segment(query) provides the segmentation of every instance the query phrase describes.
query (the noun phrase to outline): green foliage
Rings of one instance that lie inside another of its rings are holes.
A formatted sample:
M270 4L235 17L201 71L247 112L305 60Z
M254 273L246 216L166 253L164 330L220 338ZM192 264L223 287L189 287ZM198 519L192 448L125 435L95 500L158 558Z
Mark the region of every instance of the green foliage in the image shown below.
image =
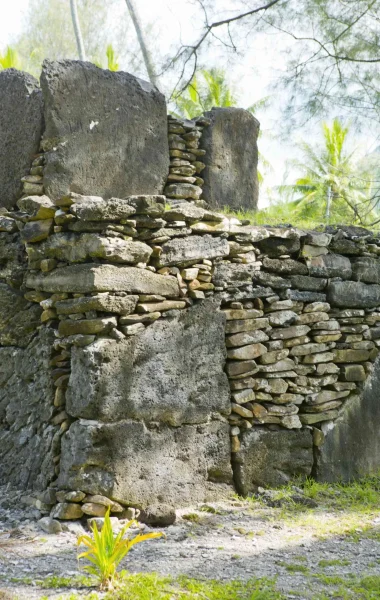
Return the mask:
M111 71L118 71L119 69L119 64L117 61L118 59L112 45L110 43L107 47L106 51L107 61L107 68Z
M17 53L12 47L8 46L4 54L0 53L0 70L3 70L11 68L20 69L20 61Z
M82 544L87 546L88 550L80 554L78 558L85 558L91 562L93 566L86 566L84 570L98 578L102 588L106 588L112 585L117 576L116 570L118 566L134 545L149 539L159 538L164 536L162 532L143 534L138 534L133 539L123 538L132 524L138 524L133 520L129 521L122 529L116 537L113 532L110 517L110 509L107 510L103 526L100 533L95 522L92 528L93 537L87 535L83 535L78 538L78 547Z
M78 53L70 11L70 2L66 0L29 0L23 28L13 44L25 69L39 78L42 63L44 59L57 60L64 58L71 59L77 59ZM138 73L142 62L141 58L137 50L137 42L131 34L132 25L126 14L126 6L118 0L77 0L78 12L87 58L99 66L103 65L107 47L111 41L114 52L113 63L127 64L130 72Z
M236 92L228 81L225 71L222 69L213 68L201 70L195 74L183 93L178 96L174 99L176 114L181 117L192 119L215 107L234 107L238 105L238 100ZM263 98L246 109L253 113L257 112L260 108L264 108L268 101L268 98Z
M370 119L378 124L379 115L378 110L380 100L379 45L379 31L378 16L380 9L380 0L297 0L293 2L286 2L272 13L269 20L276 27L289 33L291 38L297 40L288 54L288 68L284 80L289 92L289 113L292 117L290 125L300 121L300 112L313 117L327 114L329 109L344 111L350 111L354 120Z

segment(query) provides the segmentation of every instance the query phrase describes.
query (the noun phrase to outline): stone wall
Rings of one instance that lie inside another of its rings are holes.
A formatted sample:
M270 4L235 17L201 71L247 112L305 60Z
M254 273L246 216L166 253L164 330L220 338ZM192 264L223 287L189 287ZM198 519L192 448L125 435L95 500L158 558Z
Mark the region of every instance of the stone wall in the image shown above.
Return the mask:
M0 480L33 491L39 511L64 519L103 515L110 504L114 514L127 515L156 501L182 505L239 492L246 495L265 485L277 485L312 474L323 480L348 479L380 468L379 438L373 420L378 413L376 360L380 343L380 237L358 227L312 232L289 228L256 227L208 209L205 198L209 147L204 141L215 124L209 115L190 122L162 115L162 98L152 87L125 74L109 74L90 65L67 61L43 65L46 128L40 154L34 156L29 176L20 173L25 188L14 210L2 209L0 217L0 354ZM93 77L104 99L115 87L118 91L104 115L90 103L77 131L65 121L71 100L75 111L84 80L92 90ZM95 140L99 152L93 155L90 137L103 118L125 120L123 141L115 145L108 132ZM108 148L118 174L138 168L141 187L130 189L116 176L103 187L102 168L107 169ZM117 150L128 141L127 131L134 131L133 144L144 153L134 158ZM143 97L137 122L127 99L128 91ZM161 148L164 156L152 172L148 156ZM150 118L157 113L157 138ZM165 144L162 140L162 129L168 130ZM150 122L148 139L143 125Z

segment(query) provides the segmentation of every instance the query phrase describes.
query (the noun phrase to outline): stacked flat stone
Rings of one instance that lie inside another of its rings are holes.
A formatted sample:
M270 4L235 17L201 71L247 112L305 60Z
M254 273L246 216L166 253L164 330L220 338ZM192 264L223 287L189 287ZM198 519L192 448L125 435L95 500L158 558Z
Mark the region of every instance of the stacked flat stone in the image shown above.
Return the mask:
M194 120L190 120L175 118L169 115L168 118L168 132L170 159L170 164L169 173L166 186L164 192L172 205L178 204L182 201L198 202L201 198L202 192L202 187L204 182L200 175L205 166L201 158L206 154L205 150L199 148L199 142L202 134L203 128L209 125L210 121L205 116Z
M21 181L23 188L22 192L23 196L38 195L42 196L44 194L43 175L43 170L45 162L44 154L40 152L34 159L29 174L22 177Z
M305 232L295 230L241 227L230 223L229 233L230 255L217 265L213 278L217 297L221 299L226 318L227 373L229 377L232 397L232 412L230 417L233 452L240 452L241 432L256 426L295 428L315 426L314 439L316 446L324 442L320 424L337 419L345 402L352 401L362 389L362 384L371 372L378 353L377 335L379 286L361 282L380 282L380 273L377 261L370 257L366 239L371 239L371 252L377 252L379 240L363 229L358 237L340 229L333 234ZM368 305L367 309L351 308L341 309L332 307L327 299L335 305L350 306ZM335 253L335 251L347 252L351 258ZM222 226L214 224L214 232Z

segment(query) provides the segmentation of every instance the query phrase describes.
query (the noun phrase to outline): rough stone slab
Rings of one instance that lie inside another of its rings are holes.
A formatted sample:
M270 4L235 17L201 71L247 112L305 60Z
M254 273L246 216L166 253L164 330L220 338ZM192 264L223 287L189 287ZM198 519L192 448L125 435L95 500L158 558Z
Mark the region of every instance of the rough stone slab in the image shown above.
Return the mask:
M239 494L244 495L257 491L257 486L274 487L285 485L297 476L306 477L310 475L313 463L312 433L308 430L292 431L271 431L260 428L254 427L241 433L241 449L239 453L233 454L233 466L235 483Z
M2 484L9 483L19 489L32 489L45 491L54 477L54 468L53 457L59 450L59 436L55 435L58 430L49 423L53 413L54 388L51 373L50 361L54 334L52 329L43 329L35 336L27 347L23 349L12 347L0 349L0 480Z
M80 219L84 221L96 222L101 221L109 222L127 219L134 214L143 213L149 209L156 214L160 214L164 213L165 207L165 197L160 195L147 195L143 196L130 196L124 199L116 198L112 198L104 200L100 197L82 196L79 200L78 196L75 203L73 203L69 211Z
M215 238L209 235L199 236L193 235L185 238L173 239L162 245L162 252L157 261L157 265L161 267L174 265L204 259L227 256L229 253L229 248L227 239Z
M214 421L200 425L185 425L173 428L163 424L146 425L143 421L125 420L110 424L93 421L81 420L74 422L62 440L61 472L59 478L59 487L71 489L80 489L91 494L101 494L123 504L143 508L158 501L178 506L220 498L233 491L230 458L230 425L223 421Z
M307 291L318 292L324 290L327 284L327 279L323 279L319 278L306 276L302 275L294 275L290 276L290 280L293 287L299 290L303 290Z
M329 284L327 291L327 299L331 306L346 308L370 308L379 306L380 302L380 285L375 284L371 285L365 283L349 281L336 281Z
M38 220L49 219L54 218L56 208L48 196L42 195L44 196L27 196L22 198L18 200L17 205L20 209L20 210L29 214L32 220Z
M309 275L316 277L339 277L343 279L349 279L352 273L351 262L347 257L336 254L328 254L308 259L306 262L309 270Z
M212 279L215 286L228 288L229 287L237 287L250 284L252 283L252 278L256 271L254 266L247 264L221 262L216 265Z
M6 69L0 72L0 205L9 208L13 207L22 193L22 187L21 178L28 174L32 161L39 148L39 144L42 133L43 121L43 105L42 94L37 81L29 74L13 69Z
M284 237L275 235L261 241L257 244L263 254L267 254L270 258L276 258L284 254L289 254L297 252L300 250L300 241L299 236L296 231L292 230L288 230L288 236Z
M293 290L291 289L287 291L287 297L295 301L304 302L322 302L326 301L326 294L316 292L301 290Z
M244 109L236 108L214 108L206 114L211 122L210 126L204 128L199 146L207 152L203 159L206 165L202 175L204 180L203 195L207 202L212 206L254 209L257 205L259 189L257 174L257 164L258 160L257 139L259 132L259 123L253 115Z
M40 84L44 93L45 130L43 144L46 151L46 164L44 172L45 191L52 200L58 199L71 191L81 194L91 194L106 198L115 197L122 198L131 194L162 194L169 167L169 157L167 131L166 103L163 95L149 83L124 72L113 72L101 69L90 63L70 60L50 61L44 60Z
M58 314L67 314L84 313L90 311L96 311L109 312L124 315L128 315L134 311L139 297L130 295L126 296L117 296L106 293L98 294L99 295L64 300L56 302L54 306Z
M170 208L164 215L165 220L170 222L183 220L190 224L199 221L204 221L221 222L225 219L225 215L209 211L188 202L174 208Z
M315 477L320 481L332 482L341 480L346 481L354 480L372 473L378 473L380 466L380 440L378 432L378 425L380 418L380 406L379 399L380 377L379 361L376 361L373 375L367 381L362 395L354 395L347 400L344 408L335 422L327 425L322 425L322 430L325 435L324 443L318 450L316 457Z
M71 232L61 232L50 236L47 240L40 244L31 246L26 249L30 260L34 261L46 258L52 258L71 263L75 263L85 261L91 258L96 258L105 259L109 262L116 263L136 264L140 262L147 263L152 253L152 249L145 243L138 241L129 241L119 238L102 236L94 233L88 233L78 234Z
M356 281L361 281L365 283L380 284L380 262L378 259L363 256L352 260L352 278Z
M263 260L263 266L265 270L277 272L284 275L308 275L308 270L306 265L298 261L290 259L274 259L266 257Z
M230 405L228 381L223 369L226 353L224 342L224 316L210 300L181 312L175 318L158 320L133 338L119 342L100 338L93 344L84 348L72 349L72 369L67 396L67 411L71 416L110 421L129 418L167 422L175 426L185 423L201 423L207 421L212 413L230 414Z
M26 281L26 287L48 292L86 293L112 291L122 291L139 294L155 294L178 297L179 293L178 281L173 277L160 275L145 269L112 265L87 263L78 265L72 265L54 270L47 274L28 275Z

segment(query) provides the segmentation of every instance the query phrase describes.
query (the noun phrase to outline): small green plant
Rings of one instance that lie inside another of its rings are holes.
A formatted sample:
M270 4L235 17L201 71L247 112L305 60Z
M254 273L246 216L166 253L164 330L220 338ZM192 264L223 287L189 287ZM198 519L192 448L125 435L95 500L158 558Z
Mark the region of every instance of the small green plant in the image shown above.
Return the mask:
M184 515L183 514L182 518L187 521L197 523L200 521L200 515L199 515L196 513L189 513Z
M99 579L100 587L103 589L111 588L117 576L116 570L121 561L135 544L140 543L146 540L165 537L165 534L161 532L144 534L138 534L132 539L124 537L132 524L138 524L135 520L129 521L115 537L112 527L110 517L110 509L106 514L103 526L100 533L95 522L91 529L93 536L83 535L78 538L77 545L83 545L87 546L88 550L79 554L78 559L85 558L93 564L85 567L85 570Z

